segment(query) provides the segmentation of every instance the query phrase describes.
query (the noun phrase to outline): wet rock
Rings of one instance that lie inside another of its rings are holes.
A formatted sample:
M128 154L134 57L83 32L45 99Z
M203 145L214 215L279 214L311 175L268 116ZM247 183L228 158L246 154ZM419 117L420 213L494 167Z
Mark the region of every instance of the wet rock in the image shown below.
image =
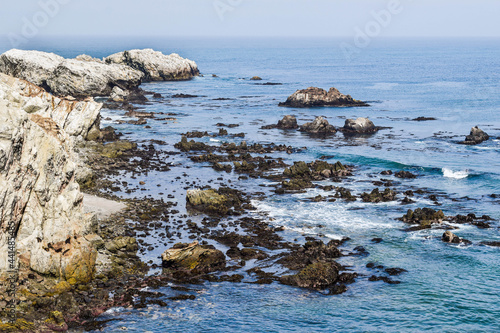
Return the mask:
M177 244L172 248L165 251L162 255L162 264L164 268L176 270L179 269L188 271L194 274L208 273L224 269L226 265L225 255L220 251L208 246L203 246L196 242L188 244Z
M211 146L201 142L196 142L193 140L188 141L186 137L184 136L183 136L180 142L176 143L174 147L184 152L193 151L213 151L215 147L211 147Z
M500 247L500 241L483 241L481 242L480 243L480 244L488 246L496 247Z
M471 129L470 134L466 136L465 140L460 143L467 145L474 145L479 144L485 141L489 140L489 135L482 130L476 126Z
M470 244L472 243L470 241L459 237L450 231L448 229L442 236L442 240L443 242L459 244L459 243Z
M307 266L298 273L294 275L288 275L280 278L280 282L284 284L318 290L322 290L334 285L337 281L339 274L337 266L331 263L321 262L317 262Z
M258 76L255 76L250 79L251 80L258 81L262 80L262 78Z
M341 251L336 247L337 243L333 240L326 244L321 241L309 241L302 246L285 255L276 262L290 269L295 270L300 270L313 263L318 262L330 262L335 263L334 259L342 256Z
M357 118L356 120L352 119L346 119L344 127L341 129L344 133L355 134L368 134L377 132L380 128L375 126L372 121L367 118Z
M267 125L260 128L264 129L271 129L275 128L284 129L297 129L298 127L297 121L295 116L289 115L285 115L281 121L280 119L276 125Z
M361 194L361 197L364 202L378 203L381 202L387 202L391 201L396 200L396 193L392 190L390 188L386 188L383 192L380 192L378 188L375 188L370 194L366 193Z
M138 49L116 53L104 59L107 64L119 64L128 66L143 73L144 75L144 81L169 81L188 80L200 74L198 68L195 62L181 57L177 54L164 55L163 53L149 49L136 50Z
M445 216L441 210L437 211L433 209L429 208L418 208L414 211L410 209L406 212L408 213L399 219L403 221L403 222L410 223L418 224L420 229L425 228L430 228L432 224L441 224Z
M137 144L127 141L117 141L106 144L102 147L100 153L103 156L109 158L115 158L120 156L126 152L127 151L137 148Z
M399 172L394 173L395 177L399 178L408 179L412 179L416 178L416 175L408 171L399 171Z
M329 124L329 122L325 119L323 117L319 116L312 122L306 123L301 126L300 127L300 131L312 134L319 135L325 135L332 134L336 133L335 127Z
M172 98L194 98L199 97L198 95L194 95L181 93L180 94L176 94L172 95Z
M342 94L335 88L331 88L328 92L323 89L315 87L311 87L306 89L297 91L289 97L286 102L279 103L279 106L296 107L303 107L332 106L336 107L355 106L369 106L365 103L354 99L349 95Z
M405 272L407 272L408 271L402 268L387 268L386 267L385 272L392 276L396 276L401 274Z
M412 119L412 121L428 121L437 120L436 118L432 117L427 117L422 116Z

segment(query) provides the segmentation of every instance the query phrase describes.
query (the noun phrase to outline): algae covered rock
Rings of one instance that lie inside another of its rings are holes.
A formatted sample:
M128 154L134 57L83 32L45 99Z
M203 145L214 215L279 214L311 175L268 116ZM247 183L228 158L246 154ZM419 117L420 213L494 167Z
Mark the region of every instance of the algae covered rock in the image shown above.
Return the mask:
M364 193L360 196L364 202L369 202L373 203L386 202L392 201L396 199L396 194L392 189L388 188L387 188L382 192L380 192L378 188L376 188L370 193Z
M203 246L196 242L188 244L178 243L172 248L165 251L162 255L162 267L175 270L186 270L195 274L207 273L224 269L226 265L225 255L221 251L209 246Z
M338 268L335 264L327 262L317 262L307 266L295 275L288 275L280 278L280 282L284 284L305 288L309 288L317 290L322 290L334 285L337 281L339 274Z
M188 190L186 197L187 203L198 210L205 211L222 213L227 211L227 207L224 205L227 203L227 199L225 196L218 193L213 189L202 190L200 189L195 189L193 190Z
M414 229L416 230L426 228L430 228L432 224L441 223L445 217L444 212L443 214L442 210L437 211L431 208L418 208L414 210L409 209L405 215L399 219L407 223L417 224L420 225Z

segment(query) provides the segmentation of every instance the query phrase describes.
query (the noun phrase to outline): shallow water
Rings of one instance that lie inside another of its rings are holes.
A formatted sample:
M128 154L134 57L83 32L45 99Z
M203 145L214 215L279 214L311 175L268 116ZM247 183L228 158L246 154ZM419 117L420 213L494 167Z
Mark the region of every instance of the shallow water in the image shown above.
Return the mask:
M350 61L343 57L337 40L103 40L77 40L70 43L39 41L30 47L55 52L68 57L83 53L101 57L120 50L148 46L167 53L175 52L196 61L204 76L188 82L147 83L142 87L165 95L165 102L145 106L146 111L177 113L175 121L148 121L152 129L105 121L134 140L160 139L166 141L171 151L183 132L194 130L217 132L216 122L237 123L239 127L228 129L229 133L245 132L247 142L272 142L308 148L301 153L283 156L289 162L296 160L312 161L323 155L334 155L333 159L356 166L355 175L342 184L357 194L373 189L372 181L382 178L393 179L396 190L424 188L436 195L445 214L488 214L496 220L490 230L463 225L454 233L473 242L469 247L441 243L442 230L402 231L405 226L397 220L407 209L435 205L427 196L417 196L415 204L382 203L308 202L302 200L325 192L313 188L305 194L270 196L254 203L260 216L269 216L273 224L286 226L285 237L298 238L310 234L323 234L324 239L350 237L345 250L361 245L371 254L366 257L344 257L340 262L363 274L343 295L331 296L276 284L262 286L244 283L208 283L193 287L196 300L170 303L166 308L152 307L141 310L115 309L104 315L103 319L115 319L105 328L105 332L121 332L124 326L131 332L324 332L339 331L386 332L433 331L500 332L500 249L478 245L480 241L499 240L500 200L489 195L500 194L500 77L500 42L496 40L378 40ZM147 184L141 192L128 195L162 197L173 194L183 203L184 185L174 177L187 172L198 186L221 176L251 191L262 191L263 180L238 180L238 175L218 173L201 163L188 170L183 165L194 165L181 154L168 160L176 166L169 172L126 180L135 186L143 179ZM345 137L340 133L328 139L311 138L297 131L259 130L262 125L275 123L285 114L295 114L300 124L322 114L335 126L342 126L346 118L367 116L378 126L390 127L372 136L360 138ZM309 86L332 87L370 103L372 107L295 109L281 108L276 105L296 90ZM366 281L375 272L364 267L369 262L409 270L398 278L402 283L397 285ZM478 146L456 145L477 124L493 138ZM415 180L402 180L378 174L386 169L408 170L419 175ZM156 261L165 247L159 246L143 258ZM103 110L103 116L121 120L123 112ZM190 99L170 99L175 92L202 96ZM410 120L419 116L436 117L435 121L414 122ZM248 81L255 74L265 79L259 82ZM370 241L376 237L384 238L378 245ZM283 83L272 86L257 84L266 82ZM168 287L162 292L173 293Z

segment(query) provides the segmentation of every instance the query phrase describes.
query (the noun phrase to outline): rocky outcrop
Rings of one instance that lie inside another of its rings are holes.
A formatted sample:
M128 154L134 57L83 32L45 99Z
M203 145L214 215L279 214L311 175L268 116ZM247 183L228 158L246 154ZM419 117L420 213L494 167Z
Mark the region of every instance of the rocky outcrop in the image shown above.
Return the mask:
M375 126L373 122L367 118L361 118L354 119L346 119L344 127L340 129L342 132L352 134L369 134L377 132L381 128Z
M465 244L469 244L471 243L470 241L459 237L450 231L448 229L442 236L442 240L443 242L459 244L461 243Z
M172 248L165 251L162 255L162 264L164 268L176 270L185 270L191 273L196 274L207 273L219 270L224 269L226 265L225 255L221 251L209 246L203 246L196 242L189 244L185 244L181 243L177 244Z
M169 81L188 80L200 74L198 68L195 62L181 57L177 54L164 55L163 53L149 49L133 50L116 53L104 59L107 64L117 64L126 65L144 73L144 81Z
M465 140L460 143L467 145L474 145L479 144L485 141L489 140L489 135L482 130L476 126L471 129L470 134L466 136Z
M262 129L272 129L276 128L283 129L296 129L300 126L298 126L296 117L291 115L286 115L280 120L279 120L277 124L267 125L263 126Z
M90 136L95 136L99 134L100 120L100 110L103 104L95 102L92 98L79 101L70 98L66 99L56 97L37 86L27 81L8 76L0 73L0 98L7 102L13 108L21 110L29 114L36 115L46 118L50 118L58 128L63 130L68 134L77 138L86 139Z
M75 98L84 98L90 96L108 96L116 85L125 90L136 88L140 84L144 74L127 66L118 64L104 64L97 61L90 61L85 57L79 57L86 60L66 59L55 54L36 51L25 51L13 49L0 55L0 72L18 78L23 79L42 87L47 91L58 96L71 96Z
M316 135L325 135L332 134L336 133L336 130L334 126L329 124L329 122L324 118L320 116L319 116L312 122L306 123L301 126L300 127L300 131L305 132Z
M76 158L73 152L72 141L68 135L57 122L49 116L59 114L51 106L41 114L34 112L29 113L24 110L34 111L28 106L46 102L47 95L26 82L7 80L3 76L0 92L0 208L0 271L4 271L8 266L7 248L8 242L7 229L9 225L14 226L19 266L31 269L41 274L59 277L72 284L88 282L93 277L96 252L89 241L85 237L90 231L92 223L91 215L84 214L82 204L83 197L75 180ZM30 103L23 94L29 91L34 88L36 102ZM14 89L10 90L15 85L26 88L15 94ZM53 98L54 106L67 103Z
M332 87L328 92L323 89L315 87L310 87L303 90L298 90L287 99L286 102L279 103L279 106L294 107L320 107L324 106L331 107L344 107L369 106L369 105L361 101L353 99L350 95L345 95L341 93L335 88Z

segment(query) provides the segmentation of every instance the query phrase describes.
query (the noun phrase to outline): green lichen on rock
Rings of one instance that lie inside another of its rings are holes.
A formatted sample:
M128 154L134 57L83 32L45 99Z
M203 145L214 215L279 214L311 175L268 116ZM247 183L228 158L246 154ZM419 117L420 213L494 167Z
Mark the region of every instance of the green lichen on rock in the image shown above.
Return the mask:
M185 244L181 243L174 245L174 247L165 251L162 255L162 264L164 268L172 270L184 270L194 274L207 273L223 269L226 265L225 255L221 251L209 246L203 246L196 242L189 244Z
M137 148L137 144L127 141L116 141L107 144L103 146L100 152L101 155L105 157L111 158L115 158L121 156L125 152Z

